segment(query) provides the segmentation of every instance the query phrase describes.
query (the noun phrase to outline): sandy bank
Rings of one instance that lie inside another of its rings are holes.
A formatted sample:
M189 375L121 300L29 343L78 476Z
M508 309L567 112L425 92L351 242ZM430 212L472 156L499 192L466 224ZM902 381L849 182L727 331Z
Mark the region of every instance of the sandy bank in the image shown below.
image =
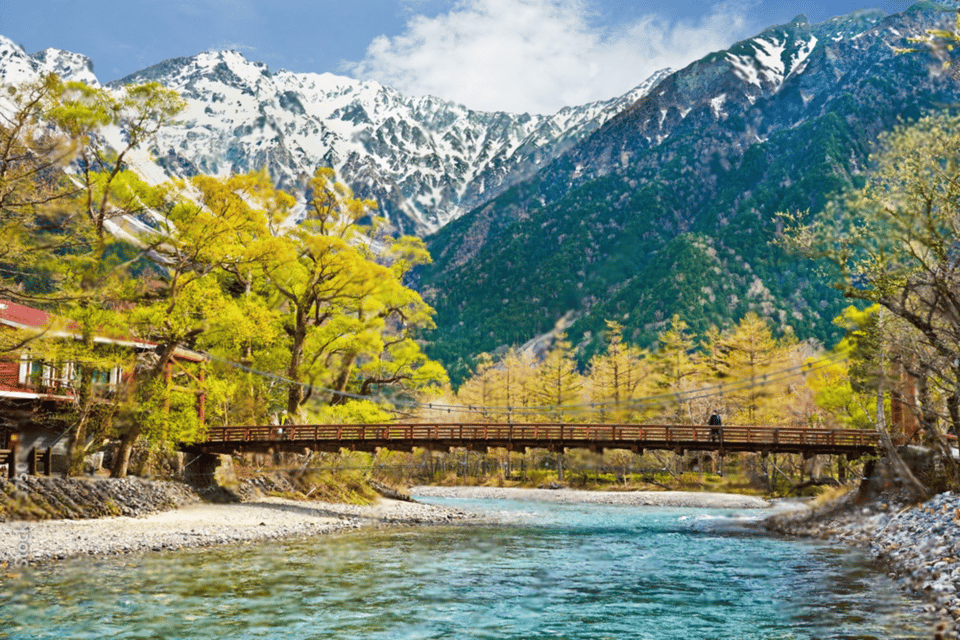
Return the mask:
M532 489L485 487L454 487L418 486L410 490L411 496L424 498L497 499L578 503L613 504L672 507L707 508L758 509L771 507L772 503L758 497L733 494L673 491L644 491L604 492L563 489Z

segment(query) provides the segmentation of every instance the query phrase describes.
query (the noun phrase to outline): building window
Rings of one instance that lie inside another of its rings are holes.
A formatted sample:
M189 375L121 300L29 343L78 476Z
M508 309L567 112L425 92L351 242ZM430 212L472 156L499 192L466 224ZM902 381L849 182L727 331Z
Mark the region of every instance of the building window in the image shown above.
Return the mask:
M20 360L19 383L24 386L33 387L59 388L71 385L74 379L75 367L73 363L48 364L37 360L33 360L27 355L23 355Z

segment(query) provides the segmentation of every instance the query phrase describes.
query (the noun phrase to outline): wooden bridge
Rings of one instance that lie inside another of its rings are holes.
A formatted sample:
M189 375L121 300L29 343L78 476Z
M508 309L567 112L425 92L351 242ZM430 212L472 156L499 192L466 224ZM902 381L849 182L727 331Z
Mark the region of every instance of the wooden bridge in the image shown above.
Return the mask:
M809 457L820 454L844 455L851 459L876 452L880 446L878 433L870 430L797 428L764 426L725 426L717 433L714 427L698 425L581 424L555 423L494 424L482 423L396 423L398 424L247 426L209 428L207 440L189 446L191 450L214 453L282 451L301 452L305 449L320 451L358 450L372 452L379 448L409 451L416 448L446 451L456 448L481 451L498 448L521 452L537 448L558 451L579 448L594 450L623 449L641 453L645 450L700 451L772 453L793 453Z

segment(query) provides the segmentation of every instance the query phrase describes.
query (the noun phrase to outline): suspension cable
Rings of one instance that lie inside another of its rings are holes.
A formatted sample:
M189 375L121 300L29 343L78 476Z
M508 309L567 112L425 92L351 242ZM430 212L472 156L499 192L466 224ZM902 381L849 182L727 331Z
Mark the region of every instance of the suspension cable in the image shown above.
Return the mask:
M562 405L550 404L512 407L479 405L466 405L398 399L388 399L382 396L369 396L313 385L261 370L217 356L211 353L201 351L200 353L212 361L264 378L349 399L372 401L377 404L410 410L428 410L489 415L515 415L540 414L548 412L579 413L608 409L619 409L638 410L697 400L721 397L726 393L747 391L798 377L804 377L810 373L850 360L845 354L831 353L821 358L820 362L813 363L809 362L760 375L685 391L669 392L625 400Z

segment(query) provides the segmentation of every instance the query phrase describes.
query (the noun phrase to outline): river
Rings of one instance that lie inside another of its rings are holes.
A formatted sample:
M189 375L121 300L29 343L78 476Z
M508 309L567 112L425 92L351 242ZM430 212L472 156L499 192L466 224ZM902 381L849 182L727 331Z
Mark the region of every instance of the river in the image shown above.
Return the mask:
M494 516L496 524L362 531L304 539L168 553L69 561L28 572L0 585L0 638L170 638L421 639L431 638L600 639L724 639L930 638L930 623L918 601L905 595L861 552L824 543L773 537L748 525L757 512L587 504L423 498L427 501Z

